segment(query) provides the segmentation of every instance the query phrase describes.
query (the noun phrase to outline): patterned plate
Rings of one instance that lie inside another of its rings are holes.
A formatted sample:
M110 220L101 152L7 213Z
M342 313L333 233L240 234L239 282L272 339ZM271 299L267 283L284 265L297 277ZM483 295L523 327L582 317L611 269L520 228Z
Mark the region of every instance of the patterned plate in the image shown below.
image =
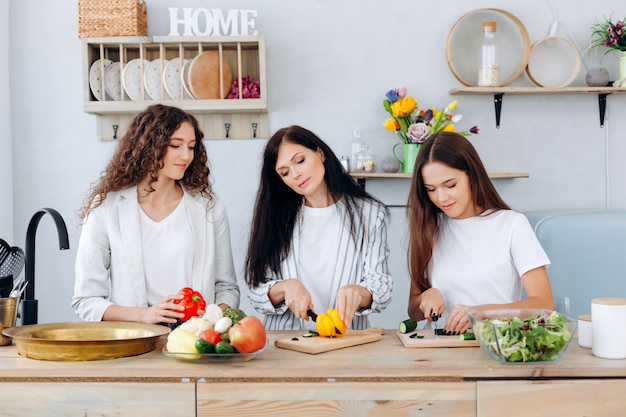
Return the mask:
M154 100L159 100L163 99L162 86L162 82L163 78L161 70L161 59L157 59L150 62L145 66L144 79L144 85L147 92L150 97ZM163 72L169 61L169 60L163 60Z
M120 63L118 62L114 62L105 68L104 75L104 80L105 92L111 99L116 101L120 101L123 93L121 84Z
M97 100L101 101L103 100L102 85L102 66L106 69L113 61L107 59L99 60L94 61L90 68L89 75L89 82L91 90L94 96Z
M143 68L142 67L142 59L133 59L124 66L123 73L123 85L127 95L132 100L146 100L150 98L146 91L142 96L142 70L146 68L149 62L148 60L143 59Z
M163 76L163 82L166 90L168 94L171 98L175 100L179 100L183 99L183 94L181 80L181 62L180 58L174 58L169 62L165 68Z

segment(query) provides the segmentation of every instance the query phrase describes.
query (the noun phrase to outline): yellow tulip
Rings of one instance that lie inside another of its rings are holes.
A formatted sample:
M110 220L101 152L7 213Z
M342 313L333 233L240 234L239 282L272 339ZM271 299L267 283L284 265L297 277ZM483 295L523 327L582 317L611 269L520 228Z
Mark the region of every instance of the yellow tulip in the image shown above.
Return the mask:
M455 109L458 102L458 100L455 100L451 102L448 106L449 111L453 111Z
M450 123L450 124L445 125L443 129L444 132L453 132L455 131L455 127L454 124Z
M417 108L417 103L413 97L403 97L391 104L392 115L395 117L401 117L408 116Z
M399 130L399 126L397 122L393 119L389 118L387 119L386 119L383 125L385 128L389 130L394 132L398 130Z

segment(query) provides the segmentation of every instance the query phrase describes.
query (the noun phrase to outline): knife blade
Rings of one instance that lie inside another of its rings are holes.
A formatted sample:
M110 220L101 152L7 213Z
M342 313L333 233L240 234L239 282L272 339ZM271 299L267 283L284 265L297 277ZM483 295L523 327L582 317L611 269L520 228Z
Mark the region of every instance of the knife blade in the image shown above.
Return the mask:
M310 309L307 310L307 315L314 321L312 322L316 322L317 318L317 314L315 313ZM343 333L336 327L335 328L335 332L340 335Z
M434 325L434 334L437 335L438 333L438 329L437 322L439 318L439 315L437 314L433 311L432 313L431 311L431 318Z

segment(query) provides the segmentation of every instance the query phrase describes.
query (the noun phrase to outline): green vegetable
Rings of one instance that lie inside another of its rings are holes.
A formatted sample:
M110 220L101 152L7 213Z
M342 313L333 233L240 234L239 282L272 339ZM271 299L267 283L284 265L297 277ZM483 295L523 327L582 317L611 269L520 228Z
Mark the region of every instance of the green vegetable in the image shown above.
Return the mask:
M399 323L399 329L400 333L404 333L403 334L412 332L413 331L417 328L417 321L411 318L408 319L403 321Z
M240 309L236 308L229 308L225 310L224 309L223 316L225 317L229 317L232 321L232 325L234 325L244 318L246 317L246 313Z
M215 353L215 345L212 343L206 340L202 339L198 339L195 343L195 347L199 353L203 354L214 353Z
M310 331L308 332L303 334L302 336L306 338L314 337L319 335L320 334L314 331Z
M229 343L223 341L219 342L215 345L215 352L219 354L231 354L235 353L235 349Z
M555 359L570 340L570 333L564 324L565 318L554 311L547 317L538 315L522 320L517 317L501 319L487 320L475 323L473 329L475 334L482 346L498 355L498 345L503 358L508 362L550 361Z
M475 334L473 332L469 332L469 331L459 335L459 339L463 341L468 340L476 340Z
M223 333L220 335L221 341L223 341L227 343L230 343L229 334L226 332L227 333Z
M425 335L423 334L415 333L409 336L411 338L416 338L421 339L425 337Z

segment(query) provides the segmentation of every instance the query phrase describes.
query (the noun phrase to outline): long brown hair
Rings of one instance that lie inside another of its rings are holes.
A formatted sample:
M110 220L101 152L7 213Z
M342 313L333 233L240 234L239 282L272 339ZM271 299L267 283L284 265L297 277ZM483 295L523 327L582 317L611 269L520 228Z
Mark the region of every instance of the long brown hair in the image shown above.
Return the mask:
M194 157L182 179L178 181L189 192L193 195L201 194L210 200L212 196L212 189L209 180L210 171L207 163L208 159L205 146L202 141L204 134L200 131L196 117L178 108L157 104L151 106L134 117L126 133L121 139L114 153L105 170L101 174L99 181L92 187L80 212L80 218L84 220L92 210L102 204L108 193L136 185L145 178L149 176L149 192L155 191L151 186L158 178L158 173L162 166L162 160L166 152L171 137L184 121L189 123L194 127L196 141L194 149Z
M424 142L416 159L407 206L407 214L409 218L410 234L408 253L409 273L414 284L423 292L430 287L427 271L438 234L439 226L439 219L443 212L432 203L425 188L422 175L422 169L428 162L438 162L466 173L468 177L474 205L481 210L510 210L509 206L502 200L489 177L477 152L471 143L462 135L452 132L443 132L432 136Z
M291 143L301 145L313 151L321 151L324 156L325 181L330 193L335 200L342 198L346 205L352 236L355 237L357 224L363 225L362 218L359 201L368 200L383 205L379 201L367 193L342 167L340 162L329 146L311 131L296 125L278 129L270 139L264 149L260 183L256 198L245 265L245 277L249 288L255 288L267 281L267 270L279 274L281 262L288 256L297 217L305 198L294 191L285 184L275 169L280 145L284 143Z

